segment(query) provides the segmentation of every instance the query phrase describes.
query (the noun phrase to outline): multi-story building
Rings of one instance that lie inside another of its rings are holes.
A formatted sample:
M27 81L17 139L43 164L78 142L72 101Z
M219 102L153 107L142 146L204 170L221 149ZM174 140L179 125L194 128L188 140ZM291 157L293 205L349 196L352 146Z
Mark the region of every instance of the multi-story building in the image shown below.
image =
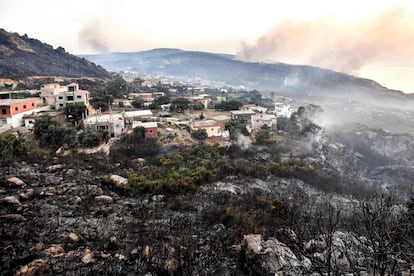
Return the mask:
M276 130L277 128L277 119L276 115L272 114L256 114L251 116L251 124L250 122L251 129L256 129L266 126L270 129L272 130Z
M60 84L53 83L45 85L41 88L41 96L43 103L52 106L57 110L61 109L70 104L83 104L87 107L89 107L89 91L79 89L79 85L75 82L65 86L61 86Z
M0 100L0 126L4 126L6 125L12 127L16 127L23 126L24 122L23 121L23 116L31 113L41 111L41 103L39 98L25 98L23 99L6 99Z
M233 120L239 121L243 123L249 123L251 120L251 116L257 113L253 112L255 111L249 110L235 110L230 112L231 118Z
M75 83L71 84L67 86L67 91L62 92L56 95L55 105L55 109L57 110L63 108L67 105L74 104L83 104L87 107L89 107L89 92L85 90L81 90L79 89L79 85Z

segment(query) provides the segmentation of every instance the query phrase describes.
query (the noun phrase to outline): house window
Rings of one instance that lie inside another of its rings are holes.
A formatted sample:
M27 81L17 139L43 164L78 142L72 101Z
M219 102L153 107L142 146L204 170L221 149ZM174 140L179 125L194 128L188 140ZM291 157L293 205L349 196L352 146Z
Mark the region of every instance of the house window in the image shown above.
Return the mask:
M2 124L5 125L7 125L7 120L2 120Z
M74 100L74 96L67 96L67 101L73 101Z
M61 107L65 106L63 104L59 104L60 108Z
M152 134L154 132L151 130L149 130L149 133Z
M83 97L81 95L77 95L76 97L77 99L81 99Z
M16 105L15 110L16 111L20 110L19 109Z
M7 112L6 108L2 108L2 115L6 115L7 113Z
M33 108L35 105L34 103L31 104Z
M63 100L63 96L59 96L58 98L59 100Z
M69 86L68 89L69 92L71 92L75 91L75 86Z
M28 121L29 124L33 124L33 121L31 120Z
M28 107L25 105L23 105L23 109L26 109Z

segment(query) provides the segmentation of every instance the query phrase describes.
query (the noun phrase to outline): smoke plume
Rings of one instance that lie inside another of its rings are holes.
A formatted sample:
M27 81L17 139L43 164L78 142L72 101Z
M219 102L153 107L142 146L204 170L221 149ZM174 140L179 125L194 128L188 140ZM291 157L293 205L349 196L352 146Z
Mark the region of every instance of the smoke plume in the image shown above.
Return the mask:
M88 48L95 52L100 53L105 53L109 52L109 47L107 46L109 42L107 35L106 36L107 27L103 20L99 19L95 19L84 25L82 29L79 31L78 35L80 46L84 48Z
M378 16L367 22L350 23L340 22L334 19L318 18L311 21L285 21L277 25L259 38L253 43L242 43L238 56L242 59L251 61L264 60L275 60L281 62L308 64L332 69L348 73L354 73L365 65L379 61L384 62L400 63L414 62L414 58L409 62L406 56L411 56L414 49L414 19L403 7L397 7Z

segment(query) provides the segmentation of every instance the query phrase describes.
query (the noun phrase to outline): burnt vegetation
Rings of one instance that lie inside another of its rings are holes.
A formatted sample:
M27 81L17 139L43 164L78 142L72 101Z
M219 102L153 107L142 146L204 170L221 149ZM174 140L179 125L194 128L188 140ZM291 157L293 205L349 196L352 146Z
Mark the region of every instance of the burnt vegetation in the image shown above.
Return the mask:
M20 273L34 267L47 274L62 274L75 275L93 273L105 275L151 274L160 275L260 275L274 272L337 275L354 272L376 275L397 275L408 272L413 262L414 235L413 198L406 200L387 195L361 180L341 173L331 156L339 154L340 146L331 149L323 140L323 130L309 119L307 108L300 108L293 118L280 125L281 136L266 134L264 142L252 143L246 148L238 145L236 132L243 133L243 125L227 124L233 135L234 143L230 146L213 145L201 142L193 146L164 148L158 140L144 138L144 128L136 128L113 145L108 155L102 153L85 154L72 151L65 155L49 158L50 151L72 134L46 117L34 127L38 145L20 136L2 136L0 147L3 161L1 183L2 205L0 219L3 225L0 230L1 270L6 274ZM358 155L356 166L361 164L374 167L389 163L376 160L378 152L368 146L364 136L349 135L335 137ZM263 240L261 246L284 244L297 259L288 266L273 268L277 255L263 259L270 252L280 252L280 247L253 253L249 251L248 236L253 233L260 234ZM79 143L92 144L102 142L107 138L104 133L87 133L77 138ZM124 176L128 184L116 184L110 179L111 175ZM23 180L24 184L14 184L10 180L13 175ZM353 157L342 152L341 160ZM347 160L342 166L351 166ZM316 158L321 155L325 156L324 160Z

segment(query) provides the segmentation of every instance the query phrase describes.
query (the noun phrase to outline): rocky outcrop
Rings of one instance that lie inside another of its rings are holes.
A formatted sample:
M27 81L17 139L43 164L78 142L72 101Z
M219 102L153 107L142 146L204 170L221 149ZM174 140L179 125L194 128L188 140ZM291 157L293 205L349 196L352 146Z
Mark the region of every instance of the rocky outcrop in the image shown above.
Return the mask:
M281 273L284 275L300 275L309 265L305 262L301 261L297 257L287 245L278 241L277 239L271 238L267 240L263 240L262 234L250 234L244 236L241 246L240 256L243 269L249 274L267 275Z

